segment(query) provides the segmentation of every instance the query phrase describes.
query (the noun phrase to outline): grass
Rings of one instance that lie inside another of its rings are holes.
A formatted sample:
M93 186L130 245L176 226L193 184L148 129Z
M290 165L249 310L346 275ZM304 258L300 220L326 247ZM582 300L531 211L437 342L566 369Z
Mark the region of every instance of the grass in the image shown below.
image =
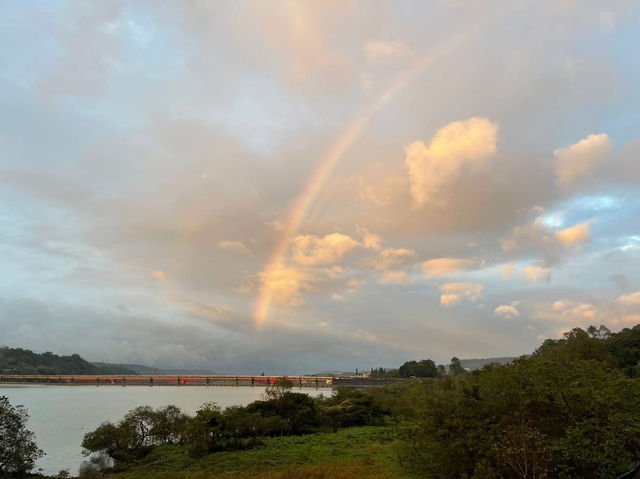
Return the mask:
M263 446L250 450L214 453L199 459L191 459L181 446L169 446L158 448L127 472L111 475L112 479L208 479L212 478L229 479L341 479L345 478L396 479L412 477L401 468L397 452L398 442L392 427L355 427L341 430L336 433L318 433L313 435L275 438L265 438Z

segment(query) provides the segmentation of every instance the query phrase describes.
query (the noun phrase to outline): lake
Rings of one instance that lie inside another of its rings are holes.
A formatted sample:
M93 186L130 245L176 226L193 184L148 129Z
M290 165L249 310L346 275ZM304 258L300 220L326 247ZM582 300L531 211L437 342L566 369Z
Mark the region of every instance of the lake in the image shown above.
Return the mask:
M69 469L72 475L76 475L83 459L81 444L84 434L93 430L104 421L118 421L130 410L138 406L148 405L156 408L174 404L189 414L193 414L204 402L214 402L222 408L234 405L245 405L260 398L265 389L264 387L192 386L96 386L1 385L0 396L7 396L12 405L23 405L29 412L28 428L35 433L38 446L45 451L46 455L38 461L36 468L42 468L43 474L54 475L63 469ZM314 395L330 396L333 391L329 388L315 389L306 387L294 390Z

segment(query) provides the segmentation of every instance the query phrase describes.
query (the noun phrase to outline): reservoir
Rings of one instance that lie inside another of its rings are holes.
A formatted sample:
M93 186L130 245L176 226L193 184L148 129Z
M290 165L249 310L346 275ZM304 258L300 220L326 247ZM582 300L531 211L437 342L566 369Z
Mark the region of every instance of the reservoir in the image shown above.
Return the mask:
M117 422L129 411L135 407L148 405L154 408L175 405L192 416L203 403L212 402L223 408L234 405L245 405L261 397L266 387L226 386L196 387L184 386L136 386L132 387L112 386L60 386L38 385L4 385L0 386L0 396L7 396L12 406L23 405L29 413L28 429L35 433L37 445L47 454L38 461L34 472L41 468L43 474L54 475L66 468L72 475L76 475L83 459L81 444L84 434L93 430L106 421ZM333 390L329 388L316 389L305 387L292 389L316 396L330 396Z

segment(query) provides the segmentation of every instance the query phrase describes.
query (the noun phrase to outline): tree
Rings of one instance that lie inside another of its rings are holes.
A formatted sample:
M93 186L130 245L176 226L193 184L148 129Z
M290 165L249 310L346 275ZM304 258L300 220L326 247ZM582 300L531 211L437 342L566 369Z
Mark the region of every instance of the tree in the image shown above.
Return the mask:
M197 411L195 416L191 421L188 430L189 445L188 449L190 456L197 457L212 452L224 449L230 433L226 419L220 407L213 403L214 402L206 403Z
M545 347L529 358L524 357L502 367L487 369L429 384L417 425L406 436L410 462L428 477L518 478L529 479L549 477L561 479L576 478L590 479L613 478L627 471L640 457L640 382L626 376L611 364L611 359L602 349L603 340L591 338L583 331L572 331L556 344Z
M148 406L142 406L129 411L121 421L116 425L109 422L104 423L95 430L86 434L81 445L88 453L103 452L116 462L125 463L143 456L151 450L154 446L168 444L182 443L191 419L175 406L168 406L164 408L155 410Z
M640 325L637 325L632 328L626 328L619 332L610 335L606 341L608 350L616 360L619 366L628 376L635 377L640 376Z
M451 360L450 367L449 365L449 370L451 374L456 375L465 373L465 369L462 367L461 362L457 357L453 357Z
M0 474L23 474L33 469L36 460L44 455L44 452L38 448L35 442L35 435L30 431L26 429L26 423L28 418L28 414L25 408L21 406L12 406L6 396L0 396Z
M414 361L405 362L399 369L399 375L404 378L415 377L438 377L438 370L435 364L432 360L422 360L418 362Z
M269 401L273 400L277 401L281 399L285 394L291 390L293 386L293 382L287 379L283 378L273 382L266 388L261 398L265 401Z

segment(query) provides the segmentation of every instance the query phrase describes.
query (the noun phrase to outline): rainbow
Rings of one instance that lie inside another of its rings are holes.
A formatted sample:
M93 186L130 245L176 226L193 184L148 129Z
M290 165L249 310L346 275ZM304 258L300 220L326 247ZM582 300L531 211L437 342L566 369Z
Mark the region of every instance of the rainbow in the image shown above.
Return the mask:
M397 76L386 91L366 110L355 118L337 138L319 162L302 193L294 202L280 235L279 239L261 276L261 285L259 295L255 305L253 319L258 330L267 319L268 311L274 295L272 284L275 276L285 265L285 261L291 241L299 228L318 194L321 190L337 164L344 156L356 140L368 126L378 112L386 106L418 76L429 67L460 46L471 34L468 32L454 36L431 51L428 55L413 61L411 66Z

